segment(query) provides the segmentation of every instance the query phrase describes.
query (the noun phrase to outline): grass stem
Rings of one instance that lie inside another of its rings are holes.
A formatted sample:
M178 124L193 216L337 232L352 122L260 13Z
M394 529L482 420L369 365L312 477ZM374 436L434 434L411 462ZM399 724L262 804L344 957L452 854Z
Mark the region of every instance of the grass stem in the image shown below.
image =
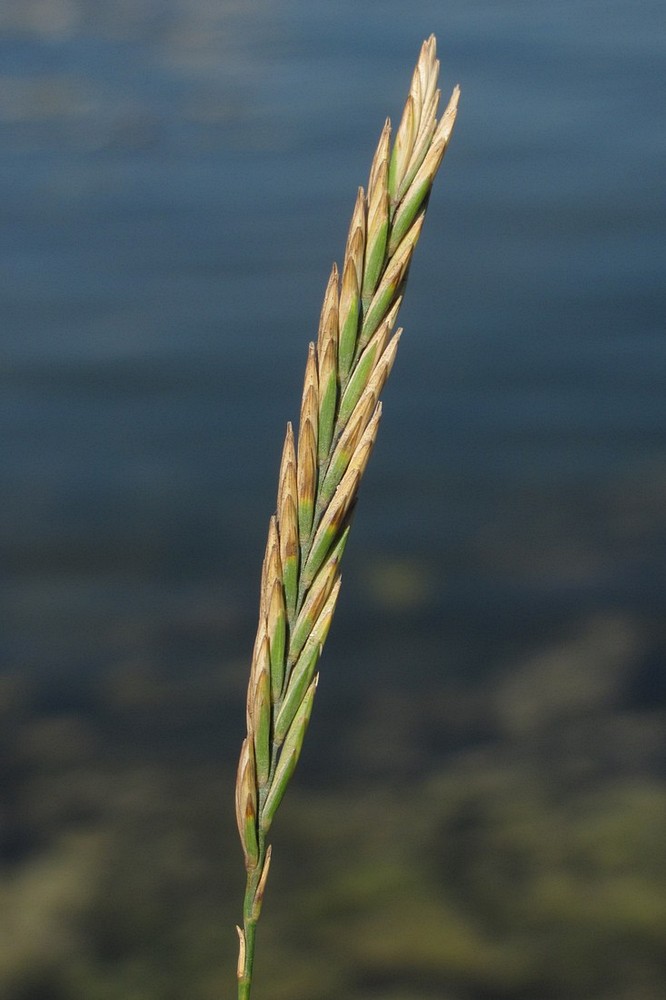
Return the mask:
M437 120L439 67L433 35L423 44L393 147L390 121L385 122L371 167L367 191L359 189L353 213L341 273L334 264L326 289L317 341L309 345L297 440L288 424L281 462L276 511L270 522L261 580L259 620L251 666L246 709L247 734L242 746L236 785L236 814L247 874L238 964L238 999L250 1000L256 931L272 856L266 836L300 756L317 686L319 658L331 623L341 583L339 568L360 484L377 436L382 410L380 395L394 362L401 332L394 328L415 246L420 236L432 185L450 138L457 111L459 90L456 86L443 116Z

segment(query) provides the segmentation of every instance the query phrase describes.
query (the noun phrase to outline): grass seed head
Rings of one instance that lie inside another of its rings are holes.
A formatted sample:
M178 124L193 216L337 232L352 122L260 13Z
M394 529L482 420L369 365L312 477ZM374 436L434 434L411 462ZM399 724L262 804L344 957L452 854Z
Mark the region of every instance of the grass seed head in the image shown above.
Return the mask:
M412 257L421 231L433 182L447 147L457 112L459 91L456 87L441 120L437 119L440 97L435 39L433 35L423 43L393 145L389 120L382 130L370 170L367 194L359 187L348 233L341 275L334 264L327 283L316 342L309 347L301 405L298 440L288 424L280 467L276 515L271 519L262 570L259 623L253 654L246 708L248 734L242 748L236 784L236 817L252 889L251 920L258 919L270 862L266 836L300 754L316 690L318 663L331 623L341 585L340 565L359 488L376 439L382 411L381 394L396 356L401 330L393 331ZM239 929L242 960L238 968L246 975L247 936Z

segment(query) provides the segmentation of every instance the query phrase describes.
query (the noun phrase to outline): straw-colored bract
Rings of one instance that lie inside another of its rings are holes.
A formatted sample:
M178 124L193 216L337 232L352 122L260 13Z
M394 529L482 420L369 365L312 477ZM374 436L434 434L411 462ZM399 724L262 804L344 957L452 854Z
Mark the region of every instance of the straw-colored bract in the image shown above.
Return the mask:
M441 119L437 119L439 92L435 37L423 44L394 144L388 119L384 126L371 167L367 191L359 190L349 230L341 276L334 264L325 293L316 344L309 344L297 442L288 425L281 461L276 510L270 522L261 580L259 619L247 696L247 735L242 746L236 785L236 814L247 874L238 966L238 1000L249 1000L256 930L272 855L266 837L300 754L317 686L317 664L330 626L341 583L339 569L359 486L377 435L381 414L380 394L394 362L401 331L394 328L414 247L418 241L434 177L441 163L455 122L459 93L457 86Z

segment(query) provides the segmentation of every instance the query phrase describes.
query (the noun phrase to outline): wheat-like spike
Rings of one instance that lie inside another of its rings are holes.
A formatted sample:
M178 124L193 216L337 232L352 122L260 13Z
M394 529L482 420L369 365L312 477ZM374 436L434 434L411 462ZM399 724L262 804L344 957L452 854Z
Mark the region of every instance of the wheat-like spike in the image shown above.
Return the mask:
M385 122L370 171L367 194L359 187L350 225L341 275L334 264L325 293L316 344L309 345L297 442L288 424L280 468L276 514L271 518L261 580L259 620L247 697L247 736L243 743L236 787L236 813L248 873L238 975L238 1000L249 1000L255 933L270 863L267 834L299 757L316 690L318 661L331 623L341 583L339 568L359 487L377 436L382 409L379 397L395 359L401 330L393 331L411 259L422 228L431 187L449 141L457 110L459 91L457 86L441 119L437 121L439 65L434 35L422 45L402 117L392 148L390 121Z

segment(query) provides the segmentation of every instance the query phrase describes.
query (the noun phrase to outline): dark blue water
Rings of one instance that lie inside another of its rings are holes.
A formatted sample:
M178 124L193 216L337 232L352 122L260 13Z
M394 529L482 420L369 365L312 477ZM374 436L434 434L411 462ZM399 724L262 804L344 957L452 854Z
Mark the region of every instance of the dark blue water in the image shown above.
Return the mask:
M359 506L336 642L357 635L366 665L386 654L377 635L395 632L437 649L443 634L476 643L478 664L510 654L518 636L557 628L564 617L601 612L657 619L666 582L666 334L664 328L664 89L666 54L662 4L652 0L525 2L302 3L56 2L36 6L11 3L0 18L0 406L3 570L3 660L12 668L52 671L94 667L134 657L191 660L240 654L249 648L260 560L285 421L296 416L306 344L314 335L329 264L341 255L356 186L363 182L385 114L398 118L420 41L433 30L438 36L445 92L462 83L460 120L433 197L401 319L406 333L385 399L385 420Z

